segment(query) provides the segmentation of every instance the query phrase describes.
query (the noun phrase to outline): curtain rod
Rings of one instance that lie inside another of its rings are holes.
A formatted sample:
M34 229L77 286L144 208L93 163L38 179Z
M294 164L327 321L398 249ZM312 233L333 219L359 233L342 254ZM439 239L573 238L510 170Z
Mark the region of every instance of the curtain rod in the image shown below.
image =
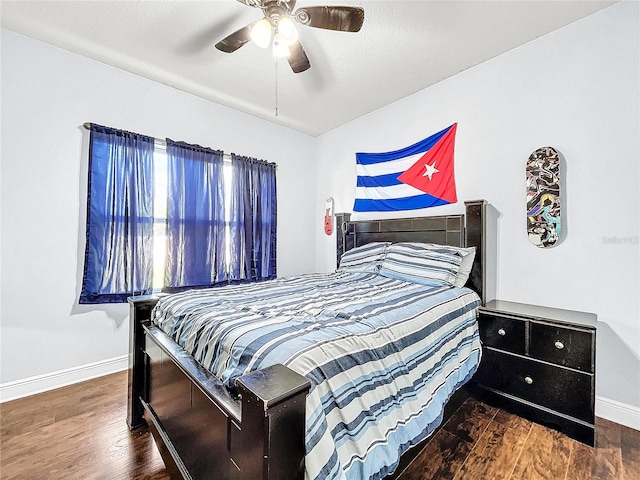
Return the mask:
M166 149L166 141L167 140L154 137L151 137L154 139L154 143L162 148ZM231 154L225 153L223 153L223 159L226 161L231 161ZM83 127L88 130L90 130L91 123L89 122L83 122Z
M164 139L153 137L149 137L154 139L154 144L166 149L166 140ZM85 122L84 121L83 126L86 130L90 130L91 126L91 122Z

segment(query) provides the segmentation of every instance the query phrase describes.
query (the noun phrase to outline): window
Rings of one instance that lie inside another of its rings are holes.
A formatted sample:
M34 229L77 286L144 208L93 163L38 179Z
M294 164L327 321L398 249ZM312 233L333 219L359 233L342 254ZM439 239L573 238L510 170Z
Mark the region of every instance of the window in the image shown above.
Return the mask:
M165 275L167 244L167 233L166 233L168 192L166 143L156 141L154 152L154 169L153 173L154 185L153 210L153 273L152 288L154 292L161 292L165 285ZM225 224L225 253L224 257L225 275L230 272L230 214L231 196L227 194L224 198ZM223 169L225 192L231 192L232 186L232 170L230 158L225 155Z
M247 157L232 155L225 160L223 152L167 139L165 145L149 137L91 124L89 183L87 215L87 236L81 303L125 302L129 296L149 293L153 290L172 291L241 282L259 281L276 277L276 205L275 164Z

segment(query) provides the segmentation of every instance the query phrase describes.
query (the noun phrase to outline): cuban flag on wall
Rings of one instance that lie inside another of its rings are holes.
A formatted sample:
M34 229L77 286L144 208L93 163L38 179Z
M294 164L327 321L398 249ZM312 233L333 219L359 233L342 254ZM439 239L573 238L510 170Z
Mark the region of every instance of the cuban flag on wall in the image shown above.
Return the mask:
M396 151L384 153L356 153L357 173L357 183L354 210L360 212L406 210L418 209L454 203L457 201L454 173L454 147L457 124L453 125L413 145Z

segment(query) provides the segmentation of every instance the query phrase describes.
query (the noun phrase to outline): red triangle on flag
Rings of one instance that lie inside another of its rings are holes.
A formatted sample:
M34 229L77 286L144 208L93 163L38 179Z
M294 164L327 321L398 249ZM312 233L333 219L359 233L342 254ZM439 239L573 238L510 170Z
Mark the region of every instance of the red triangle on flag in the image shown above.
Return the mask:
M457 124L453 124L441 139L427 151L408 169L398 177L400 181L433 196L454 204L457 200L454 171L454 147Z

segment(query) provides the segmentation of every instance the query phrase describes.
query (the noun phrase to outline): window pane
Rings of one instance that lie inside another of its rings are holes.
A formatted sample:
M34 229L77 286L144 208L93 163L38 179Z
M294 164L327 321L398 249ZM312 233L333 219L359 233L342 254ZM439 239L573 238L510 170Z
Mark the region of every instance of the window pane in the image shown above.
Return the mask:
M154 153L154 217L153 240L153 280L152 286L154 291L160 291L164 285L164 275L166 259L166 228L167 206L167 164L166 149L163 145L156 142Z
M230 269L231 256L230 231L231 203L232 177L232 166L230 161L225 160L223 169L225 190L224 206L225 210L225 269L228 276Z

